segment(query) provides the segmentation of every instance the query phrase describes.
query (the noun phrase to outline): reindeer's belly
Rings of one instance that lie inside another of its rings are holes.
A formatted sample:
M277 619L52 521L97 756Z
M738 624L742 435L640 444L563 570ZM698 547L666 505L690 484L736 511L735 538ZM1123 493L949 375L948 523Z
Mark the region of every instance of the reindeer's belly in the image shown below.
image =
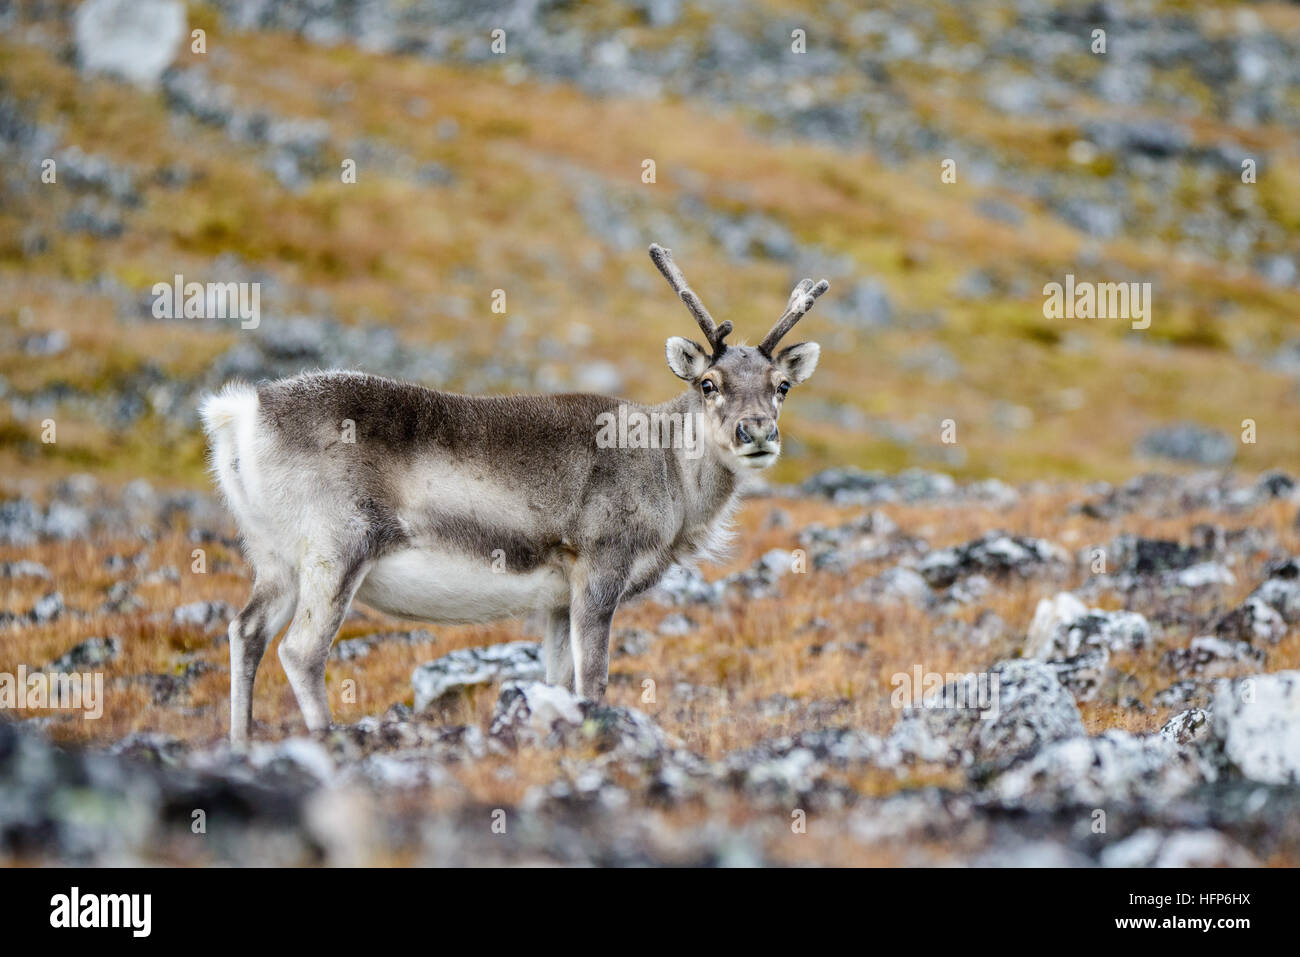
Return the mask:
M476 623L523 616L533 611L568 606L569 585L563 570L555 565L543 565L527 572L495 571L492 562L478 561L459 554L410 549L388 555L376 562L364 579L356 594L358 600L386 614L444 624Z

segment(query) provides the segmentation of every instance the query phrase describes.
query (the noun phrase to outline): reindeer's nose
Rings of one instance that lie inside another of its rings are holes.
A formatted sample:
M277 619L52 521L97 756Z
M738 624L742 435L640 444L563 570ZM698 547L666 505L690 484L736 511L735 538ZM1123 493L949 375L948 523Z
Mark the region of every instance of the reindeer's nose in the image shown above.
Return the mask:
M768 417L760 416L742 418L737 425L735 434L737 442L742 445L746 445L756 442L769 445L774 444L779 440L779 433L775 419Z

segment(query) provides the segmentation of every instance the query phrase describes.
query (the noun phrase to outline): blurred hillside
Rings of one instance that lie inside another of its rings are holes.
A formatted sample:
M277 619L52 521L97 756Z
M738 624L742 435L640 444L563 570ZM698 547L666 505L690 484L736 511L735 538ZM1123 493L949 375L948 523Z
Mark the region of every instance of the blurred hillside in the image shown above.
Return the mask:
M0 0L0 676L79 673L102 680L101 711L0 697L0 862L27 864L951 864L1057 866L1289 865L1300 862L1300 330L1293 317L1299 273L1300 6L1277 3L887 3L450 0ZM757 342L805 274L833 284L798 330L824 345L818 373L790 400L775 483L738 510L738 550L706 573L680 568L617 614L607 700L587 702L545 685L535 621L423 628L353 606L326 665L334 727L307 737L285 673L268 653L258 684L252 752L228 750L229 622L249 593L235 528L209 486L194 405L220 383L343 365L469 392L591 390L661 401L681 386L664 365L664 338L696 329L647 258L649 242L665 243L714 315ZM1122 319L1048 318L1043 288L1072 276L1085 283L1151 283L1149 328ZM154 285L184 282L257 284L259 320L155 317ZM992 709L944 705L979 676L999 681ZM941 683L942 701L901 700L894 692L912 679ZM194 809L212 812L210 834L192 831Z
M91 73L87 63L119 41L108 32L77 49L71 2L0 2L0 468L21 475L85 471L202 484L203 449L194 416L196 394L234 376L257 379L319 366L353 366L461 391L592 390L657 402L679 386L663 364L663 338L694 329L645 256L649 241L668 244L708 306L753 341L770 326L800 275L827 276L833 285L800 331L824 344L822 367L788 409L790 445L775 478L791 480L833 463L891 470L915 465L967 476L1124 478L1151 466L1232 464L1250 473L1294 464L1300 451L1300 333L1294 317L1299 269L1300 7L1279 3L886 3L586 3L413 0L189 3L180 53L152 87ZM1095 282L1152 282L1151 328L1134 331L1124 319L1045 319L1042 288L1070 273ZM194 282L260 282L261 325L245 331L236 320L153 319L150 288L179 274ZM42 421L58 421L57 443L41 442ZM1257 422L1258 442L1239 441L1245 418ZM956 421L956 444L941 442L942 420ZM57 182L41 182L44 160L56 161ZM1242 183L1242 161L1254 160L1257 182ZM505 290L506 313L492 312L494 290ZM1106 53L1091 52L1096 29L1106 32ZM190 49L194 28L204 30L205 53ZM645 159L655 161L655 183L641 181ZM940 177L946 159L955 160L956 183Z

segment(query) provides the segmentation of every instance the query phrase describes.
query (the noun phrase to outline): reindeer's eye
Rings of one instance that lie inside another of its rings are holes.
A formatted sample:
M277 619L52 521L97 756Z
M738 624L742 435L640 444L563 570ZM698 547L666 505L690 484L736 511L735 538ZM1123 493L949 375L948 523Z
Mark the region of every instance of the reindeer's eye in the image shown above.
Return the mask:
M717 390L716 386L712 380L705 379L702 382L700 387L703 395L708 396L714 394Z
M791 386L788 381L783 381L778 387L778 393L784 397L788 393Z

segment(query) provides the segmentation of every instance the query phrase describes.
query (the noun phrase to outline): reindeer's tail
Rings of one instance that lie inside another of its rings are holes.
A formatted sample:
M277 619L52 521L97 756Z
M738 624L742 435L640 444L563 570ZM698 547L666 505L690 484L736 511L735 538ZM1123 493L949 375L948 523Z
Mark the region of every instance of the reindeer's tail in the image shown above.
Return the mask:
M260 405L258 393L254 387L241 383L229 383L218 393L206 396L199 407L200 417L211 444L211 466L223 494L242 526L253 510L253 487L256 483L254 455L254 436Z

